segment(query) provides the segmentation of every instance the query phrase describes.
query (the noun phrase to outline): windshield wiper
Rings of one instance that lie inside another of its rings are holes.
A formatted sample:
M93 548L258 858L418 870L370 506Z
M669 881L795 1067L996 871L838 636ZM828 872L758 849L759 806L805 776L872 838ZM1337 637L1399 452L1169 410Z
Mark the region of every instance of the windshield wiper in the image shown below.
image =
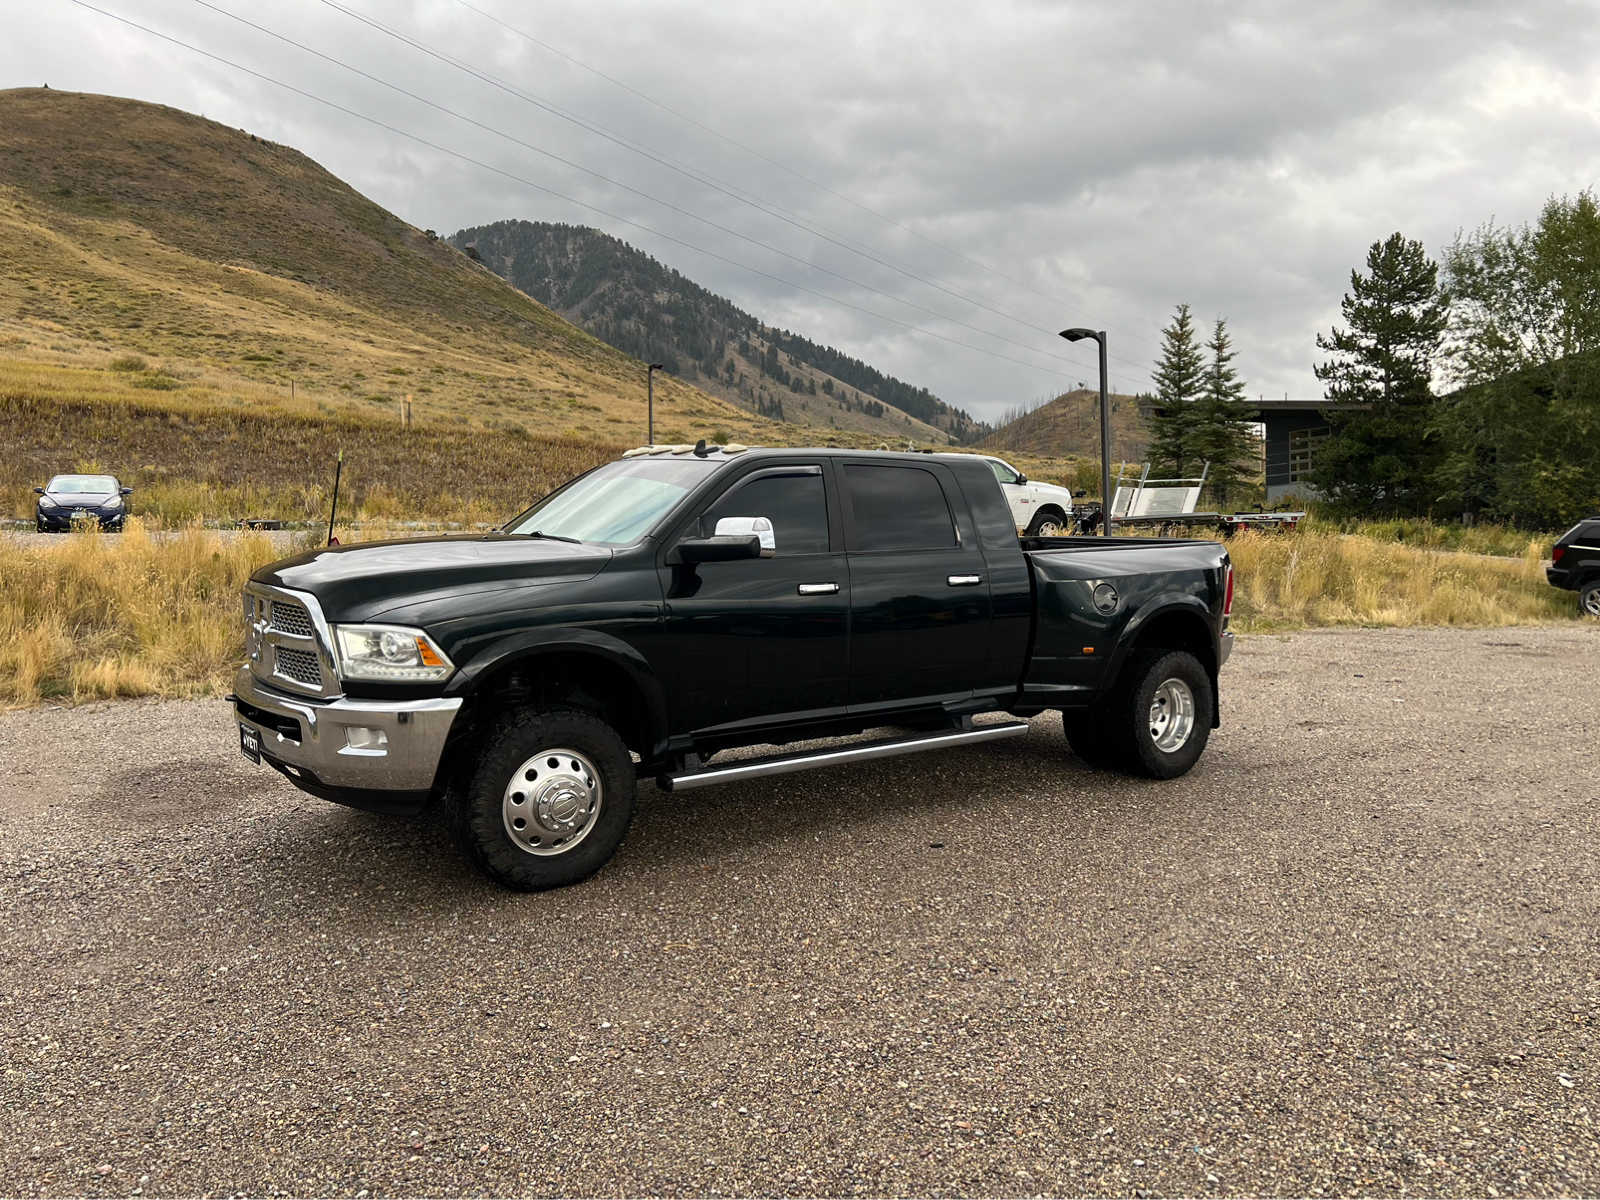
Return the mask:
M525 536L543 540L555 540L575 544L582 544L582 540L576 538L552 534L537 530L528 532Z

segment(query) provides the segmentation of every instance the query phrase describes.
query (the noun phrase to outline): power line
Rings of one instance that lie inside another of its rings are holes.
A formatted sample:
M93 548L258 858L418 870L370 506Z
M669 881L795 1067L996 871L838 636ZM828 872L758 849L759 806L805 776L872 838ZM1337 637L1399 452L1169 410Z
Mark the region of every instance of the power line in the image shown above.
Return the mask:
M767 164L774 166L809 185L982 270L1022 287L1035 296L1068 306L1074 302L1042 291L1028 283L932 238L890 216L879 211L696 119L517 27L464 0L457 0L458 4L525 40L608 82L668 114Z
M1036 332L1054 335L1054 330L990 305L852 245L823 230L787 215L782 210L751 199L732 187L636 144L619 134L597 125L476 66L430 46L407 34L333 0L319 0L323 4L423 53L523 101L695 182L712 189L812 235L959 300Z
M903 298L705 217L677 204L630 185L432 100L424 96L205 0L192 0L195 4L460 121L722 232L875 295L1020 349L1076 366L1074 360L1010 338Z
M643 158L841 248L966 303L1033 331L1053 336L1056 331L1003 310L909 270L795 217L771 202L751 198L744 190L678 163L611 130L599 126L474 65L428 45L410 35L333 0L319 0L324 4L414 49ZM1023 344L886 293L780 250L775 251L867 290L1015 346ZM1141 373L1148 368L1112 352L1107 356ZM1077 363L1075 359L1027 348L1058 361Z
M240 72L441 153L530 188L755 275L899 327L946 343L1058 378L1058 371L964 342L822 292L742 262L576 198L353 109L108 10L82 0L70 0L74 4Z

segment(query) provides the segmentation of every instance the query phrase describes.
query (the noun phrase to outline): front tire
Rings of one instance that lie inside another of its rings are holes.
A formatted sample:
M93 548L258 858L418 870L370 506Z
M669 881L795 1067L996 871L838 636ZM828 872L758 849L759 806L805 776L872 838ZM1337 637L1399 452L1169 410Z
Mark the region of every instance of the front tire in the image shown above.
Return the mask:
M476 769L456 809L457 833L467 853L482 870L507 888L525 891L543 890L579 882L604 867L624 840L633 816L636 790L635 768L624 741L610 725L591 713L569 709L521 711L510 715L491 731L481 748Z
M1592 618L1600 618L1600 580L1594 580L1584 585L1579 592L1579 608L1581 613Z
M1130 773L1158 779L1172 779L1187 773L1200 758L1208 741L1214 717L1214 700L1210 675L1195 655L1186 652L1154 650L1137 654L1126 663L1108 698L1102 718L1109 752Z
M1026 532L1027 536L1044 537L1055 537L1064 536L1067 532L1066 518L1056 509L1045 509L1036 513Z

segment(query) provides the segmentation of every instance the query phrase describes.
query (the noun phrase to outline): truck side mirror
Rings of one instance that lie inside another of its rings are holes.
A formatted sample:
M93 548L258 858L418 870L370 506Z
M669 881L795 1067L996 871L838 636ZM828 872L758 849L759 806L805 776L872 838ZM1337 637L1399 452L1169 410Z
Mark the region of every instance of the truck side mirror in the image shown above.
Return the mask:
M1083 498L1086 494L1086 489L1079 489L1072 492L1071 494L1073 498Z
M1023 485L1029 482L1028 477L1023 473L1018 472L1015 481L1017 485Z
M41 496L45 495L45 488L37 486L32 489L34 493Z
M134 490L130 487L122 487L120 490L120 495L125 496L131 495Z
M759 537L752 533L746 536L714 536L706 538L690 538L680 541L676 547L677 556L682 562L691 564L754 559L763 556Z
M754 534L759 540L761 557L774 557L776 548L774 527L769 517L759 516L751 517L731 516L718 519L713 534L719 537L742 537Z

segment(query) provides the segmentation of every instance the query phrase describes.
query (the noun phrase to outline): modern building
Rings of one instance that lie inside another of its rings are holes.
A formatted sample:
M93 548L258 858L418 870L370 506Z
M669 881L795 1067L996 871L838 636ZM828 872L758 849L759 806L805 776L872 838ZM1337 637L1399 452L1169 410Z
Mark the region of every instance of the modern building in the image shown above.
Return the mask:
M1356 403L1331 403L1325 400L1261 400L1252 403L1252 418L1263 427L1264 467L1267 503L1273 503L1291 494L1309 500L1320 495L1310 481L1312 457L1316 446L1330 433L1326 414L1333 411L1362 410L1370 406Z
M1330 433L1326 414L1332 411L1361 410L1371 407L1366 404L1287 400L1259 400L1253 405L1254 417L1264 428L1264 465L1267 503L1272 503L1290 494L1309 499L1316 498L1320 495L1309 480L1314 449Z

